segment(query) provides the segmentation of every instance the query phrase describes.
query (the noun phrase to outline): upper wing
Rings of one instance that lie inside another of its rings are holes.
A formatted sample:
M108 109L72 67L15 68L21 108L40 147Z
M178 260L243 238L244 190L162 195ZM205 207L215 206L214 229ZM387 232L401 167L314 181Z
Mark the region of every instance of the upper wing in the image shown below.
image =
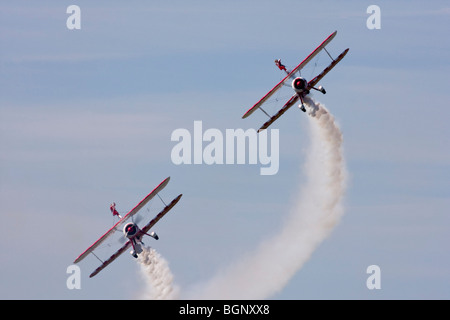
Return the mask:
M170 180L170 176L163 181L150 193L136 206L130 211L121 219L110 229L76 259L75 259L74 263L78 263L94 250L119 228L119 226L123 224L123 222L134 215L143 207L159 192L167 185Z
M266 101L277 91L278 91L289 78L298 71L300 70L312 59L333 39L336 35L337 31L335 31L322 42L311 54L307 57L296 67L283 79L273 88L262 98L242 116L243 119L249 116L257 109Z
M135 207L128 213L123 218L123 220L129 218L134 215L152 199L158 193L166 187L170 180L170 176L163 181L150 193Z

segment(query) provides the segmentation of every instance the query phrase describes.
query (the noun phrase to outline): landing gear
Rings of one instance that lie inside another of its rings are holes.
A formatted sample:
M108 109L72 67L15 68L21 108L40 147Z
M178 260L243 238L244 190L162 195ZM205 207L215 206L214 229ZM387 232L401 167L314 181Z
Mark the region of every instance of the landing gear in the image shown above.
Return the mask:
M321 86L320 86L317 88L313 87L311 88L317 91L319 91L323 94L326 94L326 90Z
M134 249L130 251L130 253L134 258L138 258L138 255L142 253L143 251L142 247L143 243L141 240L140 236L139 236L130 240L133 248Z
M306 108L305 108L302 95L299 95L301 102L301 104L299 106L300 110L303 110L301 111L306 112Z
M158 235L154 232L149 233L151 234L147 234L152 237L156 240L160 239L159 238Z

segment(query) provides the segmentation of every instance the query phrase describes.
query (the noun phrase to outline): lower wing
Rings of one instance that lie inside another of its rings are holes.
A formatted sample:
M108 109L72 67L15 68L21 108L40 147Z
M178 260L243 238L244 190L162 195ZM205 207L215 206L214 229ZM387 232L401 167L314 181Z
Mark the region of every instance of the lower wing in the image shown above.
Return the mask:
M348 48L342 52L338 57L331 62L329 66L324 69L321 73L307 83L309 88L313 87L330 71L343 59L349 50L349 48Z
M176 197L176 198L172 200L170 204L165 207L161 212L157 214L157 216L153 219L145 226L142 229L143 232L146 233L170 210L175 206L182 196L182 194L181 194Z
M95 270L91 273L89 277L91 278L97 274L107 266L111 263L119 256L131 246L131 240L128 240L120 249L109 258L105 261Z
M297 94L297 93L293 95L279 111L266 122L264 123L258 131L259 132L266 129L274 122L284 114L290 107L297 102L299 98Z

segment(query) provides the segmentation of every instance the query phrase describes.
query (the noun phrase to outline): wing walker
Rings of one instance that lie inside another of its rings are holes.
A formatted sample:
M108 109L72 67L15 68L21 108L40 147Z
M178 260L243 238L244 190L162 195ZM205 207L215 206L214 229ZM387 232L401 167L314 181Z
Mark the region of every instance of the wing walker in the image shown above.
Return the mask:
M170 176L164 180L151 192L123 217L119 213L115 207L115 203L111 204L110 209L113 215L118 217L119 221L110 229L87 249L75 259L74 263L78 263L90 254L93 254L102 264L89 275L91 277L95 276L128 249L132 248L130 254L136 258L142 253L143 237L148 236L157 240L159 239L155 232L149 232L152 227L166 214L176 205L182 196L182 194L178 195L167 206L158 194L169 184ZM349 50L348 47L334 59L327 50L326 47L336 35L337 30L330 35L296 67L290 71L283 65L280 59L274 61L278 68L286 73L286 76L277 84L241 117L246 118L252 114L256 109L260 109L270 118L261 127L258 132L267 128L299 100L300 100L299 108L305 112L304 99L313 89L324 94L326 93L325 89L321 86L316 87L319 81L342 60ZM332 61L322 72L309 81L302 77L299 71L306 65L322 50L326 52ZM292 96L275 115L271 116L261 107L268 100L283 86L289 86L289 81L294 93ZM138 227L138 222L134 220L134 216L157 195L164 204L164 208L150 221L143 227ZM94 251L116 232L122 230L121 240L125 243L106 260L102 260L96 255Z
M161 198L158 193L164 189L170 181L170 176L164 180L140 202L122 218L115 208L115 203L112 204L110 208L113 215L118 216L119 221L85 251L77 257L73 263L78 263L91 253L101 262L100 266L90 274L90 278L96 275L102 270L115 260L119 256L129 248L132 247L130 254L136 258L143 251L142 247L143 243L142 239L146 235L158 240L159 238L155 232L148 232L159 220L175 206L182 196L181 194L174 198L167 206ZM150 222L141 228L138 226L137 222L133 221L133 217L155 196L159 197L165 206ZM123 234L122 239L126 241L117 251L106 260L101 260L94 252L105 240L115 233L122 230Z
M325 89L321 86L315 87L320 80L342 60L349 50L349 48L345 49L335 60L327 50L326 47L333 39L336 36L337 30L330 35L309 55L297 66L291 71L290 71L282 64L280 59L274 61L275 63L280 70L284 71L287 75L242 116L243 119L251 115L255 110L260 109L269 117L269 120L262 125L258 131L259 132L267 128L280 117L300 99L300 103L299 107L303 112L307 112L303 102L303 98L310 93L312 89L320 92L324 94L326 93ZM291 86L294 91L294 94L275 115L271 116L263 109L261 107L264 103L270 99L274 93L278 91L283 86L289 86L288 81L291 81ZM311 61L321 50L325 51L332 61L323 71L311 80L309 81L300 76L301 69ZM297 72L299 76L295 76Z

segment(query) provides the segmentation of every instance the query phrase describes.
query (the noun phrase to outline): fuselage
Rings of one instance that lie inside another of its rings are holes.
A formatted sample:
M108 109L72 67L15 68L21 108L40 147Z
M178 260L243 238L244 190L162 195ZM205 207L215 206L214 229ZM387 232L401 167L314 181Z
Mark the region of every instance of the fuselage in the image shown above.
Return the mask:
M291 85L295 92L303 96L310 93L309 89L308 88L308 84L307 80L301 77L298 77L293 80Z

